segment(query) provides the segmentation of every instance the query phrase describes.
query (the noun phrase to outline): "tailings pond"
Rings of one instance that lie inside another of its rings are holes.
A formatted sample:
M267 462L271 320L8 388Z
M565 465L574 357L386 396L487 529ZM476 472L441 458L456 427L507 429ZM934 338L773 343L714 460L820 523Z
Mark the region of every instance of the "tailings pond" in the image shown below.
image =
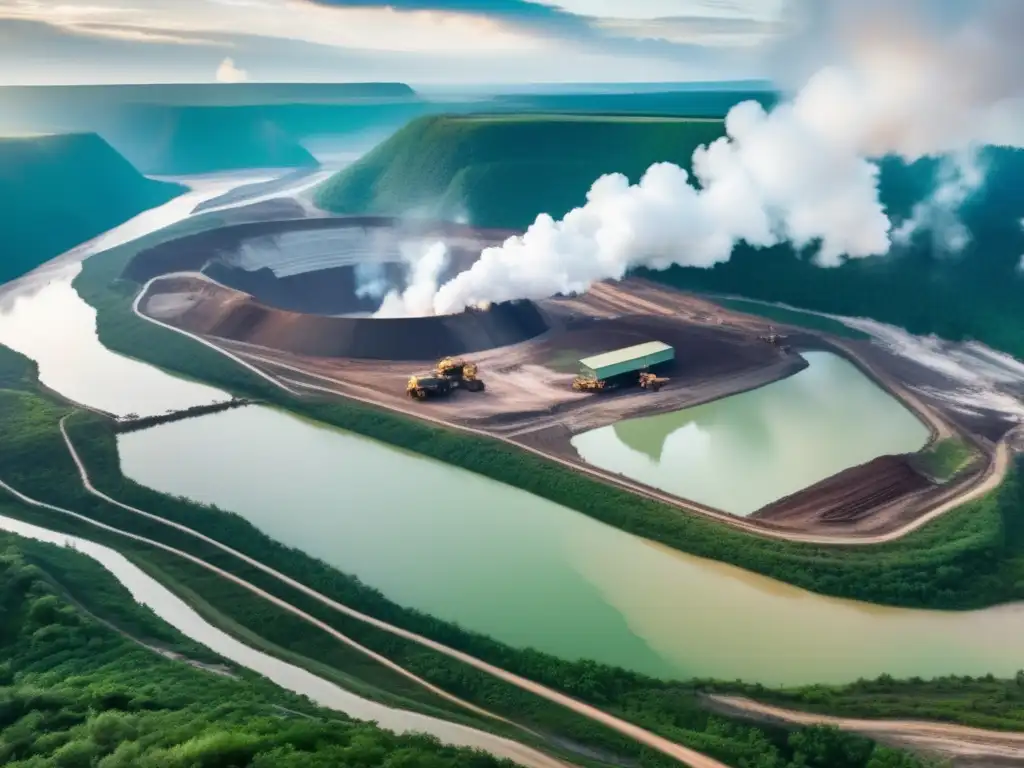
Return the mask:
M755 390L670 414L632 419L578 435L571 441L581 458L594 465L667 492L743 517L770 503L843 471L883 455L916 452L928 442L929 430L900 403L843 358L828 352L804 352L809 367L790 377Z
M124 474L160 491L188 497L239 513L269 535L360 578L400 604L411 606L520 647L530 646L569 658L590 658L660 676L709 676L777 684L848 681L888 673L898 677L996 673L1009 676L1021 666L1020 638L1024 632L1024 604L962 614L892 609L821 597L728 566L677 553L613 529L570 510L484 478L339 431L322 428L269 408L250 407L120 435L119 446Z

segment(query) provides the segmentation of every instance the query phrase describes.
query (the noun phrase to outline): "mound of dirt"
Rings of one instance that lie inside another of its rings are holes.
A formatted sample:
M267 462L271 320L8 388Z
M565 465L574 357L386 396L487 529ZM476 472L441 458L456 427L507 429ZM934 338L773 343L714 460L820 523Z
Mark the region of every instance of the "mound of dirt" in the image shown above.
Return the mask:
M435 360L448 355L466 354L518 343L538 336L548 329L547 321L532 302L513 302L494 305L487 310L475 310L453 315L416 318L380 319L313 315L281 310L261 304L248 295L197 278L177 277L157 282L142 303L143 312L188 331L261 346L301 355L399 361Z

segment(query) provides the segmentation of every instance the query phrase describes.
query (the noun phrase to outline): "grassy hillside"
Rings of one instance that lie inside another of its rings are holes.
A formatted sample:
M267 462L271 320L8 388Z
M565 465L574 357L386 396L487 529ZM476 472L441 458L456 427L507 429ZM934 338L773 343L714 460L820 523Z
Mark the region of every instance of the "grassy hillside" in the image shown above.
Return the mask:
M317 161L299 142L290 129L275 118L275 112L289 107L251 107L247 106L183 107L144 106L128 108L114 115L109 124L99 126L97 130L143 172L152 174L183 175L252 168L308 167L317 165ZM320 109L331 110L330 105Z
M620 170L635 181L653 161L671 161L688 166L694 148L722 135L722 122L633 117L503 115L499 116L434 116L412 122L361 160L325 183L318 191L318 204L335 212L422 213L452 218L464 216L477 225L524 228L542 211L558 217L582 203L592 182L603 173ZM960 256L941 252L926 232L908 246L896 246L889 256L855 261L836 269L820 269L787 246L761 251L741 246L730 262L711 269L676 269L648 276L684 288L741 295L839 314L873 317L921 333L934 333L950 339L975 338L1024 359L1024 271L1019 266L1024 249L1024 185L1024 152L991 149L982 157L989 170L987 185L967 203L963 217L973 234L973 241ZM889 158L882 163L881 198L897 222L932 190L939 173L938 161L925 159L909 166Z
M145 179L130 163L95 134L0 138L0 283L13 279L76 245L118 225L147 209L164 203L183 192L182 186Z
M627 116L563 115L499 115L453 116L428 116L412 122L352 166L327 181L316 193L319 206L338 213L376 213L399 214L413 212L449 218L466 217L475 224L499 227L526 227L542 210L559 216L581 203L590 184L602 173L621 172L636 180L653 161L666 160L686 164L697 146L719 137L724 129L720 120Z

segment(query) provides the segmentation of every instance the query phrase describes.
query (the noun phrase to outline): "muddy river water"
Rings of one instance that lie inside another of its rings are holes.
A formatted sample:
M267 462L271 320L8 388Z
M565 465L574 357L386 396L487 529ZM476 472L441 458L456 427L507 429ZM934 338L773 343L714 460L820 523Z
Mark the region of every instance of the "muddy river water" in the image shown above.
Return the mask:
M633 419L575 436L572 443L584 461L648 485L733 514L748 515L763 506L842 471L883 455L918 451L929 439L929 430L912 413L843 358L828 352L803 353L810 366L791 377L749 392L669 414Z
M738 569L669 551L507 486L343 432L322 428L267 408L250 407L125 435L118 441L124 473L144 484L238 512L266 533L361 578L401 604L427 611L517 646L530 646L571 658L587 657L662 676L711 676L779 684L844 681L887 673L897 677L992 673L1009 676L1023 665L1024 604L970 613L946 613L883 608L817 596ZM222 394L109 353L100 346L89 323L86 333L69 327L92 312L66 285L69 273L39 283L30 280L0 289L0 340L38 360L45 383L58 391L113 412L150 411L218 399ZM37 334L25 320L45 300L50 322L81 334L91 353L70 356L60 333ZM114 389L78 386L115 358L119 367Z

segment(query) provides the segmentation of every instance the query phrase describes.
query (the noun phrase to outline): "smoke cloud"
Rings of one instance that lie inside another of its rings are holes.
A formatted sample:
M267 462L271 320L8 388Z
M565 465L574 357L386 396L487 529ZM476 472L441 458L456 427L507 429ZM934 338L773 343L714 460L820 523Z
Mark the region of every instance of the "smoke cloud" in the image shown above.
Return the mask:
M910 217L903 222L893 231L893 242L902 245L908 245L918 233L927 232L931 234L933 248L940 252L959 253L971 242L971 234L958 215L965 202L982 187L985 179L985 171L976 152L967 151L948 156L943 161L935 189L929 197L915 206Z
M1024 3L1019 0L902 0L807 0L803 30L786 45L795 52L793 69L810 72L792 98L768 114L753 101L735 106L726 119L726 136L695 152L692 176L676 165L654 164L636 185L616 173L596 180L583 204L559 221L542 214L524 235L484 251L476 264L441 287L432 299L435 313L455 312L477 303L583 292L596 280L620 279L636 266L663 269L674 264L707 267L728 260L737 243L765 247L784 242L815 249L815 262L826 268L848 259L887 254L894 238L909 237L921 227L935 227L948 248L963 247L966 235L954 213L984 178L971 159L980 145L1024 147L1024 74L1018 46L1024 37ZM937 189L895 233L878 196L878 168L870 159L895 154L907 160L954 154Z
M377 318L388 318L430 315L434 313L434 301L441 275L448 264L449 258L447 247L443 242L437 242L430 246L425 252L419 253L406 244L402 246L403 257L410 266L410 271L407 286L402 292L392 290L385 297L379 308L373 315Z

